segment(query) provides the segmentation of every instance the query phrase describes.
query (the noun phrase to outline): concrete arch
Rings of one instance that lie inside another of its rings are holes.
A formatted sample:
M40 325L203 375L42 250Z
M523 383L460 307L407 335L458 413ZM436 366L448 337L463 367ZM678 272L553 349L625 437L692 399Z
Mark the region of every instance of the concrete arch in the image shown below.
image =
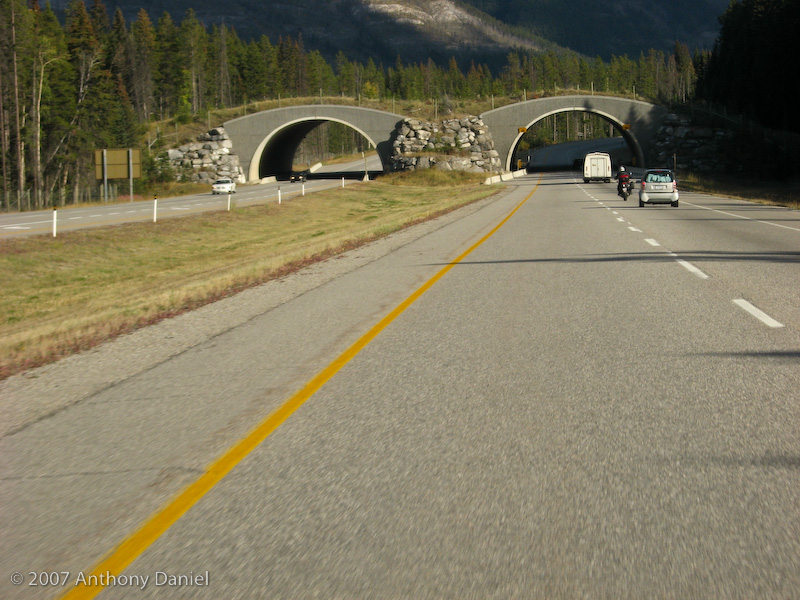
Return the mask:
M570 111L586 112L596 114L614 124L620 131L637 160L638 166L645 167L651 139L669 110L664 107L640 101L601 96L564 96L532 100L503 107L484 113L482 119L492 133L497 151L504 160L505 170L512 170L514 150L523 134L519 129L529 127L538 121L553 114Z
M324 105L308 105L275 109L244 116L224 123L224 127L239 157L242 168L248 181L256 181L266 176L288 174L292 169L292 160L299 145L311 130L325 122L337 122L352 128L369 141L376 149L386 172L391 164L392 142L397 125L404 117L392 113L359 107Z
M591 113L599 116L611 123L619 130L631 150L632 154L636 157L636 164L640 165L644 165L645 161L641 146L636 138L623 128L625 124L620 122L613 116L597 110L589 111L582 108L571 107L567 107L558 110L554 110L543 114L523 127L529 128L537 122L549 116L556 114L575 111ZM525 133L519 131L511 145L508 161L513 161L514 150ZM506 168L510 168L511 164L510 162L506 164Z
M352 124L339 119L322 119L309 117L299 119L285 123L283 127L270 133L255 150L254 156L261 158L252 161L246 174L248 180L260 179L262 172L273 174L289 173L292 169L292 160L302 140L315 128L325 122L337 122L352 128L368 141L371 147L376 147L381 142L371 138L368 134Z

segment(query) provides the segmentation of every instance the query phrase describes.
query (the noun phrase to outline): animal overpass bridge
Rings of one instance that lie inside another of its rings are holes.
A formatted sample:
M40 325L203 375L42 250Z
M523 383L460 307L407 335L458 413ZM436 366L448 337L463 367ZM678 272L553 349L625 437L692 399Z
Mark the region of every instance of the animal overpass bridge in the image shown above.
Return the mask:
M333 105L304 105L268 110L238 118L224 123L247 180L251 182L266 177L291 173L294 156L303 139L315 128L326 121L342 123L358 132L376 149L385 172L392 171L393 142L397 134L398 125L406 118L401 115L367 108ZM667 108L645 102L613 97L586 95L574 95L537 99L513 104L485 112L481 116L491 134L506 171L513 170L514 152L526 129L546 117L563 112L579 111L598 115L609 122L621 133L638 165L644 167L652 139L668 112Z

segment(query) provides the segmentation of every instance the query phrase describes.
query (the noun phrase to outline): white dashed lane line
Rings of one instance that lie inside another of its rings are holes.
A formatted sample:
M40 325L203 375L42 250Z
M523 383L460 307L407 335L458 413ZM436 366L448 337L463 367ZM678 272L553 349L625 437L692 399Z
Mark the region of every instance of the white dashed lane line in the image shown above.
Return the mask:
M732 301L738 306L770 328L782 328L784 325L771 317L746 300L742 299L736 299ZM676 253L666 250L666 254L675 259L675 261L691 273L700 278L706 280L711 277L689 262L680 258ZM697 205L691 204L693 206L739 218L749 220L755 220L743 216ZM629 230L636 233L643 232L625 220L625 218L617 216L617 221L627 223ZM651 246L656 247L661 247L661 244L656 240L652 238L645 238L644 241ZM612 210L610 207L584 190L587 195L608 210ZM757 220L759 222L783 228L797 230L795 228L777 224L766 221ZM612 215L618 215L618 211L612 211Z
M770 328L781 328L785 326L756 307L746 300L742 299L736 299L732 302L759 320Z
M676 258L676 262L682 266L690 272L702 279L709 279L709 276L689 262L679 258Z

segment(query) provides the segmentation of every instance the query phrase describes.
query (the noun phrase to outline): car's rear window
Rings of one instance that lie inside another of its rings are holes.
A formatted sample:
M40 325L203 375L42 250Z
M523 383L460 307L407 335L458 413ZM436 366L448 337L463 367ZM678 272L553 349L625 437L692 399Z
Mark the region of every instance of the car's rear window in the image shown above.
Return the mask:
M646 176L645 181L649 183L669 183L673 181L671 174L667 172L655 172L653 173L648 173Z

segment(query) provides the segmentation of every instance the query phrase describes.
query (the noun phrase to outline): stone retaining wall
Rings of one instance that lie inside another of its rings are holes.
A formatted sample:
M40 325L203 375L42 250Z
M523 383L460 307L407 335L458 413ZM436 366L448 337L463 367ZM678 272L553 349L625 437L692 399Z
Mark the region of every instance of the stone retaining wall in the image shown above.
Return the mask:
M501 172L502 163L488 128L479 117L472 116L461 119L446 120L439 124L425 122L415 119L404 119L398 126L393 144L393 169L397 171L432 168L483 173Z
M179 174L178 179L196 182L211 183L215 180L223 177L230 178L239 183L245 183L245 177L237 156L232 147L232 143L222 127L218 127L198 136L198 142L184 145L167 151L170 164Z
M734 139L734 133L730 130L693 125L691 119L672 113L666 117L652 142L649 164L655 167L667 167L698 172L708 172L726 169L724 147Z

